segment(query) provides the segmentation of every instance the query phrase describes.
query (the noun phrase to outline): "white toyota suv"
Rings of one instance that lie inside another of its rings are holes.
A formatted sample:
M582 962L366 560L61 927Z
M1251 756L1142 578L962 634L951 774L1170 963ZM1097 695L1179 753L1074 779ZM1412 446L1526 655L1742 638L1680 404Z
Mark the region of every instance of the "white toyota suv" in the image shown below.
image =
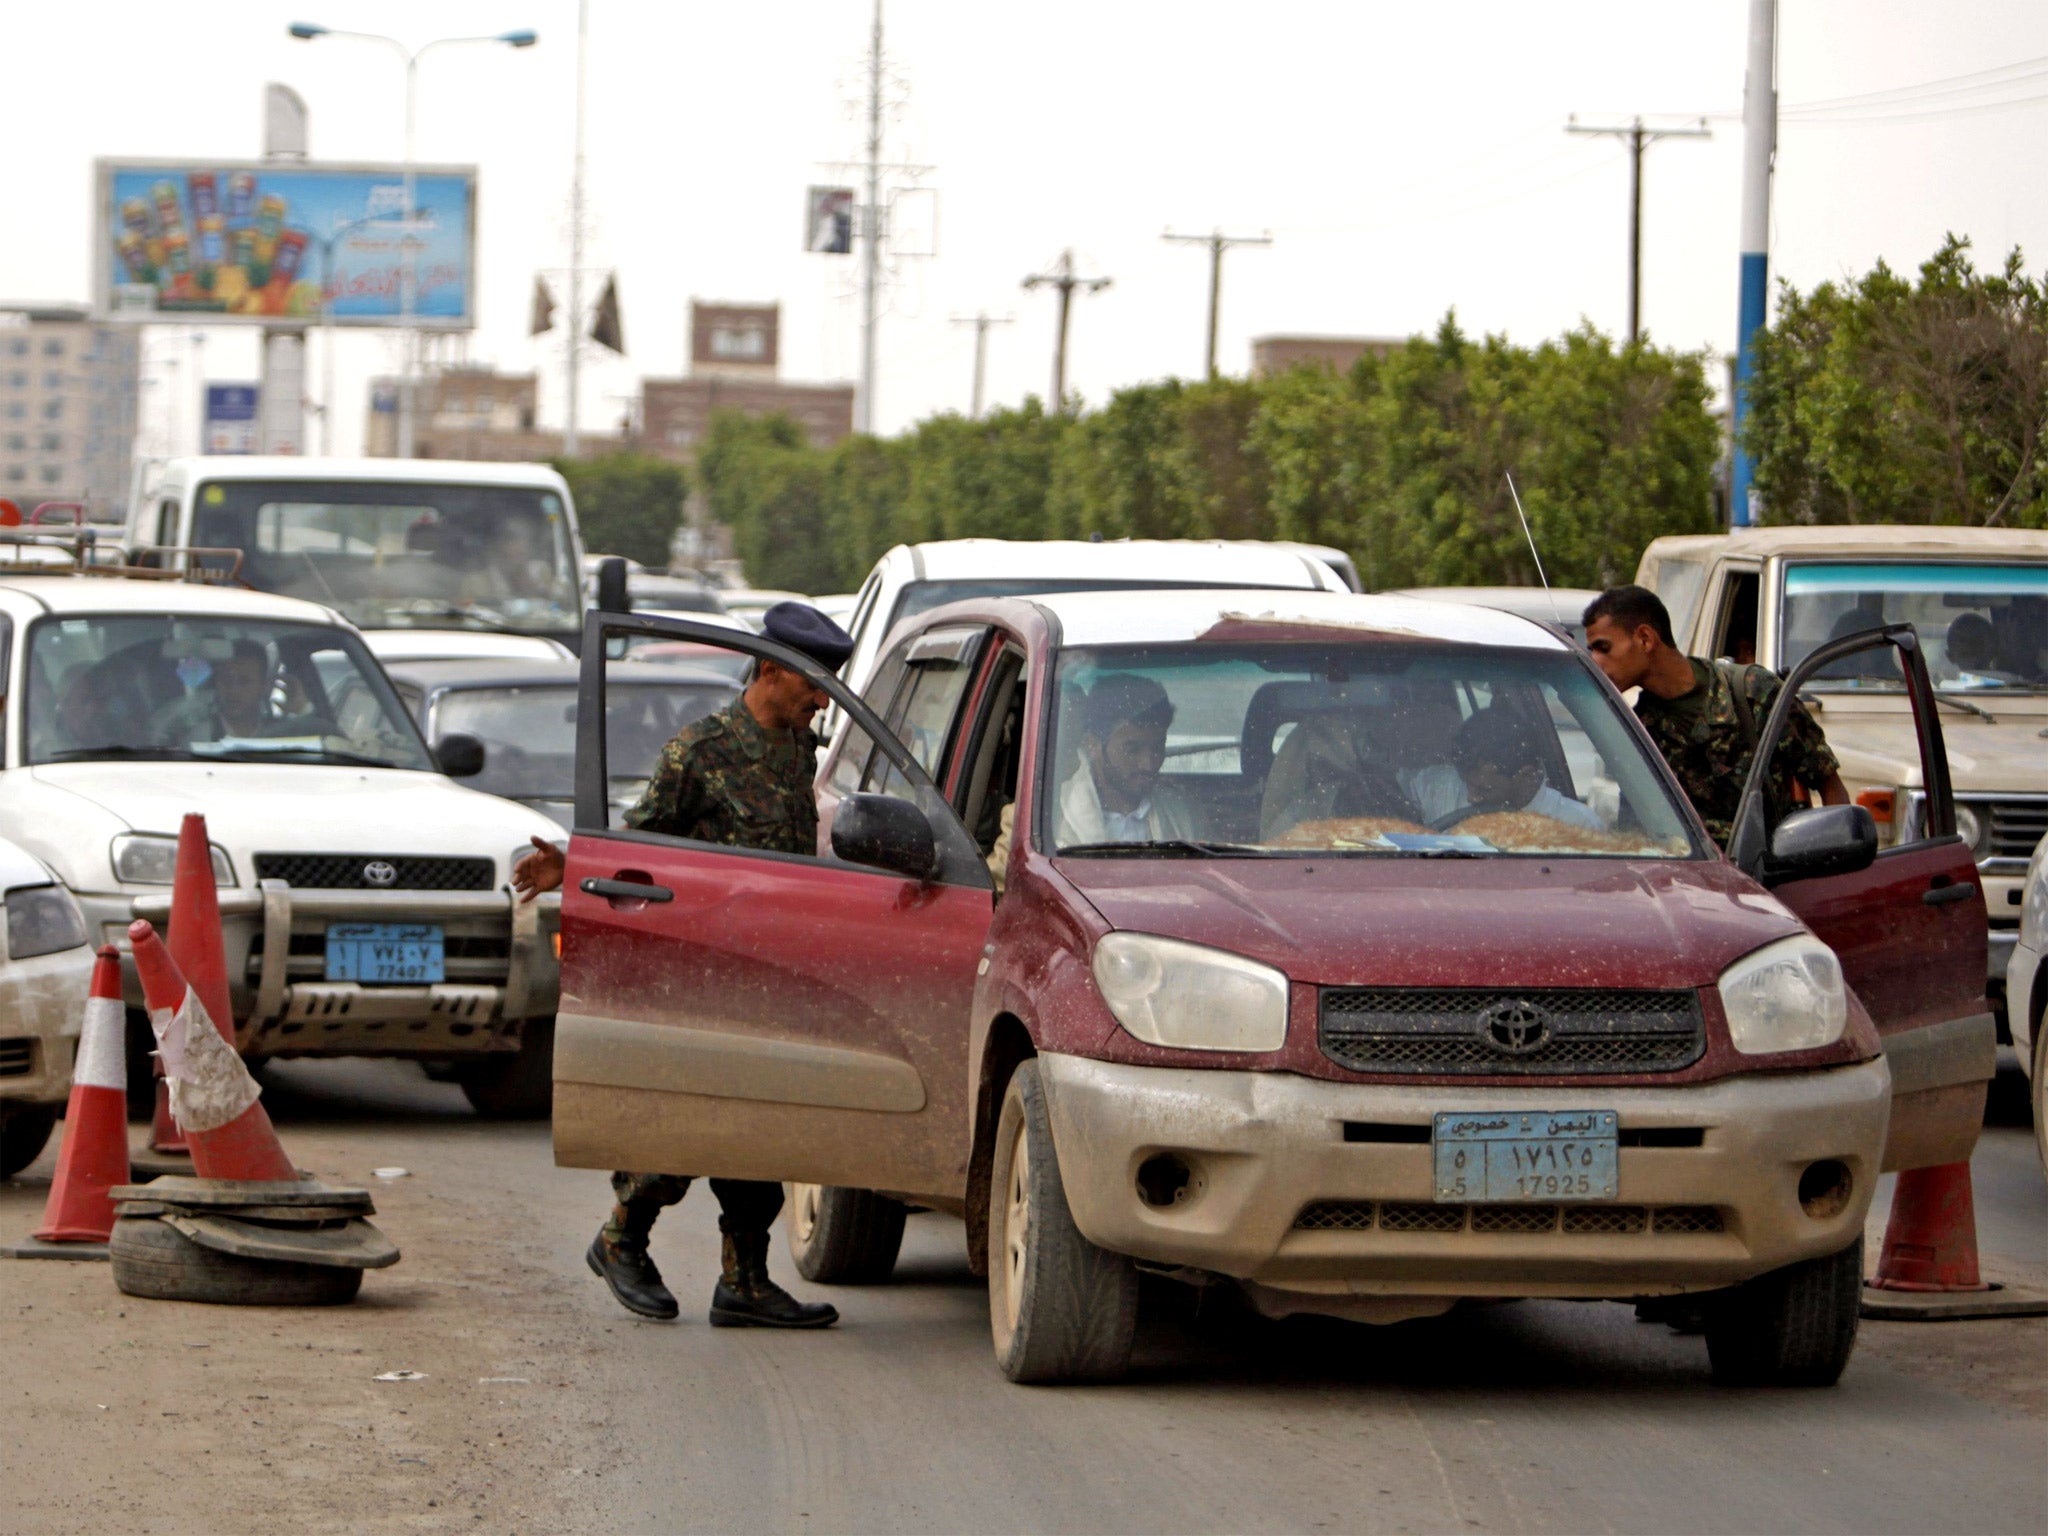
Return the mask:
M0 571L0 642L5 690L0 829L50 866L82 904L92 941L121 944L134 916L165 920L183 814L204 813L212 840L238 1046L247 1057L376 1055L448 1062L481 1112L527 1114L546 1109L557 980L554 905L518 905L508 888L510 865L532 835L555 836L555 823L535 811L450 782L481 767L482 747L472 738L442 742L438 763L355 628L330 608L299 600L174 579ZM146 1090L148 1028L132 1013L130 1085ZM128 1001L141 1004L131 967Z

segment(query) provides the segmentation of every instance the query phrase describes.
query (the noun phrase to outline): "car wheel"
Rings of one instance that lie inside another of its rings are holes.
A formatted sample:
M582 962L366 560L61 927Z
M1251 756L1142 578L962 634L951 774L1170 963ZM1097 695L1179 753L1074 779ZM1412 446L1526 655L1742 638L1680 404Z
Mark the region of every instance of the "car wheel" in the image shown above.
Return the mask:
M990 1186L988 1238L989 1300L997 1364L1011 1381L1027 1383L1116 1379L1127 1367L1137 1320L1139 1276L1129 1259L1094 1246L1075 1226L1065 1197L1037 1062L1025 1061L1010 1078L1000 1112Z
M796 1183L789 1187L787 1241L797 1271L808 1281L832 1284L876 1283L888 1279L894 1269L902 1240L907 1209L900 1201L866 1190Z
M45 1147L55 1125L56 1111L53 1105L0 1105L0 1178L10 1178L33 1163Z
M2032 1028L2032 1068L2030 1076L2030 1096L2035 1138L2044 1174L2048 1177L2048 1005L2044 1005L2036 1014Z
M1863 1244L1860 1236L1854 1244L1834 1255L1790 1265L1750 1280L1715 1299L1707 1308L1705 1334L1714 1381L1727 1386L1831 1386L1838 1380L1852 1352L1856 1337L1863 1279Z
M340 1304L350 1300L359 1292L363 1271L350 1267L251 1259L202 1246L155 1217L117 1217L108 1247L116 1288L127 1294L148 1298L240 1305L291 1306Z
M551 1109L554 1018L526 1019L518 1052L496 1053L464 1065L460 1079L463 1092L480 1116L493 1119L527 1119L547 1117Z

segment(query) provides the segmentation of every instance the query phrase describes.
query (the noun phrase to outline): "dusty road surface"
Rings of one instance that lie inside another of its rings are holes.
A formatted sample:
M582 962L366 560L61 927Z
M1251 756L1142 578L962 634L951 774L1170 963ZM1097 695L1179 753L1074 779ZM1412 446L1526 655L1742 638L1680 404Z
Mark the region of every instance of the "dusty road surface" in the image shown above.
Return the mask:
M703 1320L716 1265L715 1206L701 1190L661 1224L655 1252L686 1308L678 1324L641 1323L619 1310L581 1261L608 1198L602 1174L554 1169L544 1127L491 1126L471 1118L459 1094L398 1063L276 1067L266 1097L295 1159L327 1180L371 1184L404 1262L368 1276L358 1303L335 1310L228 1309L130 1300L114 1291L106 1265L0 1262L0 1530L44 1532L465 1531L1560 1531L2041 1532L2048 1507L2048 1322L1869 1324L1842 1386L1829 1392L1735 1392L1709 1385L1703 1344L1613 1306L1515 1303L1379 1330L1300 1322L1284 1326L1155 1306L1131 1381L1108 1389L1021 1389L1004 1383L991 1362L982 1289L967 1275L956 1222L915 1217L895 1283L833 1292L846 1322L826 1335L712 1331ZM2048 1284L2048 1196L2027 1130L1989 1129L1975 1168L1986 1265L2002 1277ZM0 1192L0 1240L27 1234L48 1190L49 1156ZM402 1368L425 1379L381 1384L377 1374Z

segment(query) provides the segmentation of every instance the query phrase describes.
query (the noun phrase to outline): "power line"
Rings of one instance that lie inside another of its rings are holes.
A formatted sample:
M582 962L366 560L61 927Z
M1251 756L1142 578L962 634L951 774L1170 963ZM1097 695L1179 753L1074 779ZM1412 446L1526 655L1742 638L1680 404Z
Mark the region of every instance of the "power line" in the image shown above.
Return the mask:
M1206 374L1212 380L1218 376L1217 357L1222 260L1225 250L1233 246L1270 246L1273 242L1270 232L1255 236L1227 236L1219 229L1208 235L1176 234L1169 230L1161 238L1170 243L1190 244L1206 246L1210 253L1210 281L1206 353Z
M1780 113L1823 111L1873 105L1901 98L1911 98L1929 94L1938 95L1999 85L2014 84L2048 72L2048 55L1983 70L1896 87L1787 105Z
M1651 129L1639 115L1624 125L1582 125L1574 118L1568 121L1566 132L1572 134L1619 137L1627 141L1630 158L1630 226L1628 340L1633 345L1640 336L1642 164L1645 147L1659 139L1677 137L1704 138L1712 136L1704 120L1687 126Z
M1111 286L1112 279L1105 277L1082 278L1075 273L1073 253L1070 248L1063 251L1051 271L1033 274L1023 280L1022 287L1029 291L1048 285L1057 291L1056 339L1053 362L1051 408L1055 411L1063 410L1065 401L1066 355L1072 297L1077 289L1085 294L1099 292Z
M979 420L983 414L987 332L993 326L1014 323L1012 315L994 316L983 311L971 316L953 316L950 323L954 325L972 325L975 331L975 344L970 419Z

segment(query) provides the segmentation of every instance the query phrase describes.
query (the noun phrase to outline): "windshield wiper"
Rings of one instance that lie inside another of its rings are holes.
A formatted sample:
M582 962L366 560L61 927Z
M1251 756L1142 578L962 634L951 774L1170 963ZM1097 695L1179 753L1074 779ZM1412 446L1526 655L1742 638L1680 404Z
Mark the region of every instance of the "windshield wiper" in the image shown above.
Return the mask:
M144 747L116 744L107 744L99 746L65 749L47 754L41 760L45 762L57 762L97 759L202 760L201 755L187 749L170 747Z
M386 768L405 768L412 765L368 755L339 750L301 746L283 746L276 748L239 748L232 751L203 755L207 760L237 762L264 762L287 756L309 757L340 764Z
M1938 702L1972 714L1992 723L1996 723L1996 717L1989 712L1974 704L1949 692L1934 690L1934 696Z
M1106 841L1063 846L1058 851L1059 856L1116 856L1227 857L1234 856L1267 857L1277 856L1277 851L1254 845L1181 839L1161 839L1134 843Z

